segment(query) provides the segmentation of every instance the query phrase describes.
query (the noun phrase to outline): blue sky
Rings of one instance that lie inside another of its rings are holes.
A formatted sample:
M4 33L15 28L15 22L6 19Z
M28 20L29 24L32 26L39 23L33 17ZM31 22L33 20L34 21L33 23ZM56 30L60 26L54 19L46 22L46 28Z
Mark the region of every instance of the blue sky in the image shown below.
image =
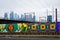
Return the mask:
M3 17L2 14L3 16L5 12L6 12L10 13L8 12L13 11L18 14L22 14L26 12L35 12L36 18L37 21L38 17L45 16L46 16L47 9L50 11L52 11L53 7L54 8L58 8L58 11L60 11L60 0L0 0L0 13L1 17ZM50 12L52 13L54 12Z

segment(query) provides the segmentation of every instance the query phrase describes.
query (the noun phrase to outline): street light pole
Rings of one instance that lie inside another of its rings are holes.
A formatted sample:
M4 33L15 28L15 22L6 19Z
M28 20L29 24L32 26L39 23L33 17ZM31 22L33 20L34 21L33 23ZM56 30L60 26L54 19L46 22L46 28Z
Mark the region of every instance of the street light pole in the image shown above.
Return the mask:
M57 21L57 8L55 9L56 17L56 23Z

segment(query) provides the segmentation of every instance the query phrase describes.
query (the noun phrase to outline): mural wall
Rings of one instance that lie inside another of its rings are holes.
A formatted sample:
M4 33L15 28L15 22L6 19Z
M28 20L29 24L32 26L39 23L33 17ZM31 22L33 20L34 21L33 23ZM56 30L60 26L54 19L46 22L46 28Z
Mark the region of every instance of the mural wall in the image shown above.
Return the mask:
M34 23L19 23L7 24L0 24L0 32L60 32L60 22L55 23L55 22L51 23L38 23L40 24Z

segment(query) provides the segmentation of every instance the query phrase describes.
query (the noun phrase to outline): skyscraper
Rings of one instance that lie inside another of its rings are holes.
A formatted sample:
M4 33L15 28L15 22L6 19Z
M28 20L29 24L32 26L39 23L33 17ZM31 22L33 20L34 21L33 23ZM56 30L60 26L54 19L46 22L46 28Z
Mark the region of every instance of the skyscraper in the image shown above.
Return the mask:
M22 13L21 16L20 20L24 21L24 15Z
M12 12L14 11L10 12L10 20L14 20L14 12Z
M29 19L27 20L32 21L32 14L29 14Z
M4 15L4 19L8 19L8 14L6 12Z
M25 20L28 21L28 15L26 13L25 18L26 16Z
M35 12L31 12L29 13L24 13L25 17L25 21L30 21L35 22ZM32 15L33 15L33 16L32 17Z
M35 22L35 12L33 12L33 22Z
M28 16L27 13L24 13L25 17L25 21L29 21L27 20Z
M19 20L19 16L16 12L16 14L14 14L14 20Z
M32 14L28 13L23 14L25 15L25 21L32 21Z

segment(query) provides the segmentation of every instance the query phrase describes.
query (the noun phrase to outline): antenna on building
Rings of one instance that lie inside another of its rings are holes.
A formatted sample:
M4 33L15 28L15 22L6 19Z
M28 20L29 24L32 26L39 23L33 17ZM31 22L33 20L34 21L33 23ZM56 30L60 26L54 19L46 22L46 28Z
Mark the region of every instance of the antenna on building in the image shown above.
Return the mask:
M48 15L48 9L46 11L47 13L47 17Z
M47 17L48 15L48 8L47 10Z
M55 9L54 11L54 6L52 4L52 12L51 10L52 14L52 22L56 21L54 19L55 13L54 15Z
M54 22L54 8L52 8L52 15L53 13L52 17L53 17L52 21Z

